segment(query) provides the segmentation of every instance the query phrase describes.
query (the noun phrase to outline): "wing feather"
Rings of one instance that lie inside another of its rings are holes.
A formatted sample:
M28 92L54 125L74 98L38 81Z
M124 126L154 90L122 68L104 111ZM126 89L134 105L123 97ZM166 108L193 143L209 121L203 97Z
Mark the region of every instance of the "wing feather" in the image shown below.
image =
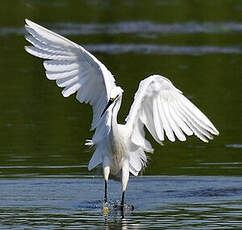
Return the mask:
M179 103L179 104L178 108L179 107L182 114L188 119L191 124L193 124L196 129L200 131L200 133L201 133L206 137L210 139L213 139L213 136L210 134L209 134L208 130L199 119L198 121L195 116L192 116L192 113L186 109L186 107Z
M169 115L167 115L167 108L166 103L162 97L161 99L162 109L160 109L160 116L164 125L164 129L167 136L170 141L174 142L175 140L175 138L172 127L170 125L168 118Z
M157 142L162 143L164 140L164 133L170 141L174 142L176 138L181 141L186 141L186 136L184 135L190 136L193 134L206 143L209 140L213 139L213 135L218 135L219 133L209 119L193 104L166 78L158 75L153 75L140 82L139 88L135 95L135 98L128 115L126 119L126 127L131 130L131 140L134 144L138 145L144 149L142 144L141 144L136 140L140 138L145 139L145 135L143 127L145 126ZM140 125L138 121L142 122L142 126ZM138 126L143 128L141 129L136 127Z
M144 107L143 115L142 117L143 121L142 119L143 124L146 124L146 126L149 131L152 135L155 140L159 143L162 144L162 140L160 140L158 136L156 131L154 122L153 117L152 108L150 108L151 106L150 107L150 102L147 102L145 106Z
M188 113L191 113L196 121L200 123L202 127L203 127L213 134L216 135L216 129L213 125L203 113L196 107L186 98L183 95L181 102L184 107L184 109L186 109Z
M153 107L154 121L155 125L156 123L155 127L158 138L163 141L164 140L164 136L163 125L162 120L160 118L160 107L159 103L157 99L154 99L153 102Z
M73 83L78 81L79 80L78 76L74 76L76 77L68 77L60 79L57 79L56 82L57 86L60 87L65 87ZM83 81L84 79L84 81L87 80L85 78L81 80Z
M46 71L46 77L50 80L54 80L61 79L69 77L74 77L78 75L79 71L78 69L73 69L75 70L65 71L56 72L54 71Z
M37 57L46 59L59 60L65 59L66 60L72 60L76 58L67 55L60 52L61 53L55 52L51 52L34 47L27 47L25 48L27 52Z
M62 91L62 95L65 97L68 97L73 94L77 91L78 91L81 85L79 84L81 83L74 83L70 85L65 87Z
M175 134L176 137L181 141L185 141L186 139L186 138L180 128L178 124L177 125L177 121L173 118L172 111L170 110L170 106L167 102L166 105L164 109L166 114L166 116L171 128Z
M172 111L172 114L171 112L174 121L176 121L176 122L184 133L189 136L193 135L193 132L191 130L187 125L184 120L184 118L179 116L179 112L177 111L175 103L172 103L170 106L170 111Z
M26 51L33 55L47 60L43 63L46 70L46 75L49 80L56 80L57 85L64 88L62 91L63 96L67 97L75 93L78 101L91 104L93 108L93 116L92 129L96 129L100 117L102 112L100 108L107 104L110 97L110 91L115 87L115 80L110 72L99 60L82 47L67 39L33 22L27 19L25 27L28 33L25 38L32 46L25 47Z
M46 71L51 71L56 72L67 71L78 70L80 69L79 65L80 64L75 61L63 60L53 60L49 61L44 61L43 64Z
M49 46L47 46L45 42L43 45L43 39L42 42L39 40L38 40L32 36L30 35L26 35L25 38L28 42L32 44L34 47L40 49L38 50L48 51L48 52L67 56L73 56L70 51L63 49L59 47Z
M188 136L190 136L194 133L191 130L183 120L179 116L177 113L176 109L174 108L172 104L171 104L169 108L170 110L173 121L176 122L177 126L179 126L180 130L186 134ZM185 138L187 137L185 136L184 136Z

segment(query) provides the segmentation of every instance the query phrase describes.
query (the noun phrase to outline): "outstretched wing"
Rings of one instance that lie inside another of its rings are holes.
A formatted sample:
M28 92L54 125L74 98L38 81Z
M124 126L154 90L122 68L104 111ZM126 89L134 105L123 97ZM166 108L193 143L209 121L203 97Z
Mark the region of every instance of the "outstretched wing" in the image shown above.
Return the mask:
M30 42L33 46L26 46L25 48L28 53L41 58L48 59L43 63L46 70L46 75L49 80L56 80L57 85L64 88L62 92L63 96L67 97L75 93L78 101L82 103L83 102L91 104L93 108L93 120L91 129L97 128L102 113L109 100L111 89L115 87L115 80L110 72L100 61L82 47L63 37L27 19L25 27L28 32L25 39Z
M209 139L213 139L213 135L218 135L219 133L215 127L203 113L183 95L181 91L176 88L169 80L164 77L157 75L153 75L140 82L139 88L135 95L135 98L130 110L128 117L126 119L126 125L132 130L131 137L131 141L136 145L141 147L145 150L151 149L149 143L146 139L145 141L144 124L157 142L161 143L165 140L165 134L170 141L174 142L176 137L181 141L186 141L186 135L190 136L193 134L206 143Z

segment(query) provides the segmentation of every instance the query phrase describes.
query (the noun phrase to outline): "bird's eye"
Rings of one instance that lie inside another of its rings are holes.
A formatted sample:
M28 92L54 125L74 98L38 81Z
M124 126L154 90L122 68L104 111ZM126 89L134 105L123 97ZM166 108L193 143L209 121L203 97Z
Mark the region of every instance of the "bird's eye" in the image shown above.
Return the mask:
M111 98L110 99L111 101L115 101L118 97L120 95L115 96L117 97Z

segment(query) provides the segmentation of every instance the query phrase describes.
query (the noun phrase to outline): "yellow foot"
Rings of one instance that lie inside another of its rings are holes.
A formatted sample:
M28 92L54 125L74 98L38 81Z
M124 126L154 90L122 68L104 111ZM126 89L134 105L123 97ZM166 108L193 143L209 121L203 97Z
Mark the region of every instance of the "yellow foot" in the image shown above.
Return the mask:
M106 204L104 204L103 209L103 214L104 216L108 216L109 210L108 205Z

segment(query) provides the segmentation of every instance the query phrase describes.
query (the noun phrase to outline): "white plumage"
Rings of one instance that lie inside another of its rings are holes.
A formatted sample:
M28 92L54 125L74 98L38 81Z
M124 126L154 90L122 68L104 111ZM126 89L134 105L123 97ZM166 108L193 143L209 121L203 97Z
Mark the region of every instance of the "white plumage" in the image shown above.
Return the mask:
M207 117L178 90L167 78L157 75L153 75L141 81L133 103L124 125L117 124L117 116L121 103L123 90L115 85L115 79L107 68L96 58L82 47L59 35L27 19L25 28L29 32L25 39L33 45L25 47L26 51L33 55L41 58L48 59L44 63L47 78L51 80L56 80L57 85L64 88L62 92L63 96L67 97L75 93L78 101L91 104L93 108L93 119L91 129L95 131L93 138L85 143L94 146L95 150L87 168L90 170L102 163L105 182L105 202L107 199L107 182L110 174L115 177L119 177L122 181L122 206L124 203L124 194L128 182L129 172L136 176L147 163L147 158L145 152L153 152L152 146L145 137L144 125L156 141L161 144L167 137L170 141L174 142L176 138L181 141L186 141L186 136L195 135L204 142L208 142L213 136L220 134Z

